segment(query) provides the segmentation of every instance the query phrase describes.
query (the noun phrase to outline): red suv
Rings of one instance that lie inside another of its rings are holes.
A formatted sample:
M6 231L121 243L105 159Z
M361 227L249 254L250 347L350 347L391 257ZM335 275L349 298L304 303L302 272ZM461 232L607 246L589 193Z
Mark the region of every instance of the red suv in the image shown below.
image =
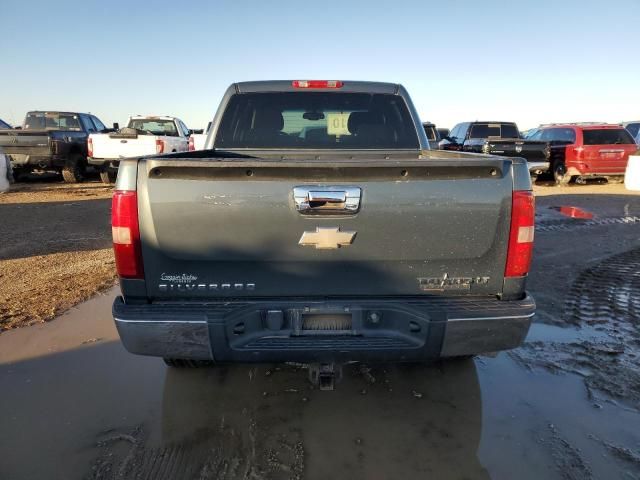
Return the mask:
M639 150L633 138L625 128L619 125L588 123L576 123L574 124L558 124L544 125L529 134L527 139L547 141L551 150L550 161L550 168L557 185L565 185L579 177L595 177L624 176L629 156Z

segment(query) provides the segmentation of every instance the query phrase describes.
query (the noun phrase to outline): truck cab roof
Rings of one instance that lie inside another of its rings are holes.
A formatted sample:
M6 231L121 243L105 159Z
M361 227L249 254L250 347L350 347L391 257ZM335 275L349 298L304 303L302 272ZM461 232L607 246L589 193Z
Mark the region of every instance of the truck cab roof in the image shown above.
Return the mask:
M271 91L276 92L291 92L308 90L328 92L362 92L371 93L398 94L402 87L398 84L382 82L354 81L317 81L320 82L336 82L341 86L337 87L320 87L316 88L310 87L298 87L294 86L294 82L314 82L316 81L293 80L273 80L269 81L259 81L239 82L232 85L235 89L237 93L250 93L267 92Z
M162 120L178 120L178 117L171 116L165 115L133 115L128 118L133 119L142 119L155 120L153 119Z

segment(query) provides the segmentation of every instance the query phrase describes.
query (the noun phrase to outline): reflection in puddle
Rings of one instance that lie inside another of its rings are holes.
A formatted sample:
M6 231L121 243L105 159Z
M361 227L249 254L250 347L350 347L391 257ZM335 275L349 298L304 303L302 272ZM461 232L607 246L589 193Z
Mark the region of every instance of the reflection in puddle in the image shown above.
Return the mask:
M571 218L582 219L594 219L594 214L590 212L580 208L573 206L554 206L549 208L557 211L563 215Z

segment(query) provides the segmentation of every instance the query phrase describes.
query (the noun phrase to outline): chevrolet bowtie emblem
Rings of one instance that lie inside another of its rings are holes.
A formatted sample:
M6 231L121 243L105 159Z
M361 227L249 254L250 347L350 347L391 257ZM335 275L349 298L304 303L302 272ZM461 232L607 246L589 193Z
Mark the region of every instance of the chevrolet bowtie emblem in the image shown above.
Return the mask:
M340 231L339 227L316 227L316 231L304 231L299 241L299 245L306 246L315 246L316 249L335 249L352 244L356 235L356 231Z

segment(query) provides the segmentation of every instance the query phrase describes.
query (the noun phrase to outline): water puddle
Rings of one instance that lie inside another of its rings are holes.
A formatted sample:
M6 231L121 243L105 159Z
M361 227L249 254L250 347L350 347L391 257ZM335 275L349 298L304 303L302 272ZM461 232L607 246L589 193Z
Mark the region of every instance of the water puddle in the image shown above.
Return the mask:
M548 208L559 212L560 214L570 218L581 219L593 219L595 215L589 211L573 206L553 206Z

